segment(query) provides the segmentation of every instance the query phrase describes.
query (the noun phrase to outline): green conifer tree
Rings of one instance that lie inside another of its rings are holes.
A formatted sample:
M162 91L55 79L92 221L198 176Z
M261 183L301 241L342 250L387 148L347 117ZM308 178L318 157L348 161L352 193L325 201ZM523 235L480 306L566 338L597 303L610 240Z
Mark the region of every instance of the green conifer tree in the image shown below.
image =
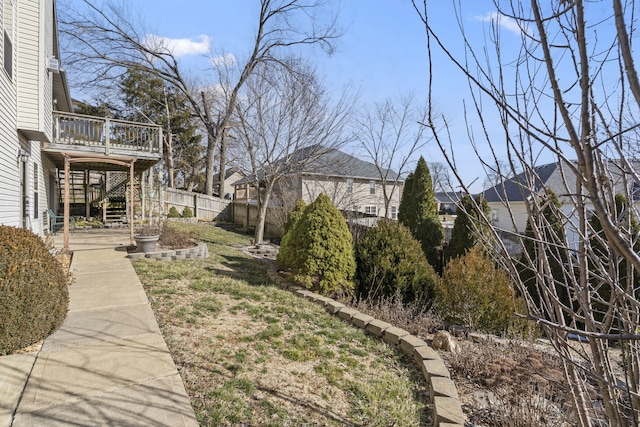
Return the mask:
M520 269L519 274L523 284L539 307L543 302L540 296L537 272L545 274L540 265L540 257L544 256L551 275L544 278L547 284L553 280L559 300L567 306L571 307L571 299L565 284L567 281L564 276L565 272L563 264L567 262L566 251L559 249L558 243L565 241L564 227L558 212L561 206L555 193L548 189L545 196L548 200L540 214L544 217L539 236L534 235L531 216L527 221L525 232L524 250L520 258ZM531 261L527 262L527 253Z
M475 203L469 195L464 195L460 202L461 207L457 209L457 214L451 234L451 237L446 254L447 261L456 257L464 255L468 250L480 243L485 227L478 220L480 217L480 212L476 208L476 204L480 207L486 216L490 216L490 208L486 200L481 197L476 198Z
M284 226L284 233L280 244L280 248L276 260L277 265L282 268L290 268L295 267L295 261L294 257L297 251L296 248L296 244L293 238L293 231L295 226L302 216L307 205L305 201L300 198L296 203L294 209L288 214L287 221Z
M315 201L305 208L303 215L294 227L292 238L295 244L296 255L294 280L309 288L314 288L325 294L332 294L342 291L350 291L353 287L352 279L355 272L355 259L352 238L344 217L332 203L330 197L322 193Z
M386 221L380 221L375 227L366 233L356 246L356 272L357 294L362 297L376 300L385 297L399 296L404 303L417 302L421 307L429 308L433 302L435 291L439 278L425 257L420 244L411 234L407 228L398 222Z
M442 244L444 240L444 231L438 216L438 212L430 173L426 161L421 156L414 172L409 175L405 182L402 198L399 206L398 217L399 221L409 229L412 234L420 243L428 261L437 271L441 271L440 253Z

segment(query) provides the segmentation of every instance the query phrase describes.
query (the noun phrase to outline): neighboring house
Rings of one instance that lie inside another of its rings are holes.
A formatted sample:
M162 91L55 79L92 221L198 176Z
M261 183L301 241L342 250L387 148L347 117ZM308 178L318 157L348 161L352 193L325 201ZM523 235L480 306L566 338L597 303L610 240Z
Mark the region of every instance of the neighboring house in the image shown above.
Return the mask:
M63 213L68 225L69 215L69 197L64 198L60 187L70 183L74 171L115 171L126 172L127 179L140 174L162 158L161 128L154 125L140 124L74 114L65 72L60 66L55 0L28 1L0 0L0 50L3 61L0 73L0 224L27 228L38 234L43 234L49 227L48 209L59 215L60 205L64 205ZM65 246L68 246L68 228L66 227Z
M442 224L446 242L450 241L453 227L456 216L457 206L462 198L463 194L462 192L437 192L433 195L436 201L438 211L438 215Z
M491 217L493 225L502 230L513 231L524 233L528 217L527 203L533 193L542 193L546 187L553 191L561 202L563 198L567 194L567 190L562 183L560 163L550 163L535 167L531 173L522 173L513 178L504 181L486 190L481 194L488 203L491 210ZM562 169L565 175L574 176L566 164Z
M310 155L318 147L308 147L293 153L289 161L298 162L302 165L282 179L276 191L281 197L291 200L303 199L306 203L312 203L322 192L329 196L338 209L364 215L396 219L402 192L403 180L397 180L397 173L389 171L385 185L375 165L335 149L326 149L318 156L305 161L305 156ZM254 200L256 195L251 176L236 183L236 200ZM389 201L389 213L385 209L385 188Z
M235 184L246 177L246 175L243 171L238 168L230 168L226 170L225 175L224 188L221 192L219 188L219 181L218 177L215 177L214 182L214 186L218 191L219 197L227 199L232 199L234 195L235 189Z
M522 173L495 186L483 192L482 196L487 200L491 210L491 218L493 223L498 229L510 232L514 231L524 234L528 218L527 204L533 193L541 194L547 189L552 190L556 195L566 218L571 222L578 224L575 213L575 204L570 201L570 197L577 192L576 177L569 163L563 162L556 162L535 167L532 173ZM640 200L640 191L636 190L638 186L628 179L624 179L615 161L610 161L606 164L613 183L614 191L626 194L633 194L634 204ZM568 222L566 229L567 233L567 239L570 244L576 244L578 240L577 234ZM585 197L585 208L588 212L593 210L591 203ZM640 164L633 164L634 170L640 170ZM633 185L633 187L625 191L623 185Z

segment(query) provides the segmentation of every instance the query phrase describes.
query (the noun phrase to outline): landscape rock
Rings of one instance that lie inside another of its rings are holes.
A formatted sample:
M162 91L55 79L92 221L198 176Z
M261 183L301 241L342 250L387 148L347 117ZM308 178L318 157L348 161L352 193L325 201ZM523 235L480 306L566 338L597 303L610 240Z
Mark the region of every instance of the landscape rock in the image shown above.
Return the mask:
M459 351L458 346L454 338L446 331L439 331L433 336L432 343L432 348L438 349L456 354Z

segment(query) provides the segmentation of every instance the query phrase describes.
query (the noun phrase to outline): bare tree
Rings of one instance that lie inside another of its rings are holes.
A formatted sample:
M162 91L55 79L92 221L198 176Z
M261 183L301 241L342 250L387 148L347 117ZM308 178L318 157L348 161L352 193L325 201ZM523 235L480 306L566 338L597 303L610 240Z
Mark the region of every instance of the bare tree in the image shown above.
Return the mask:
M352 112L354 100L346 90L336 103L330 102L327 92L315 75L315 71L299 59L289 59L279 64L262 64L260 68L247 82L246 103L237 106L237 116L240 123L236 135L245 146L250 161L253 184L258 191L259 212L255 233L255 243L262 242L267 208L277 185L286 178L302 171L305 167L326 154L328 150L342 146L348 141L344 129Z
M82 71L83 83L87 85L101 85L108 84L109 79L122 74L127 69L153 70L159 76L182 92L188 98L194 113L202 122L208 134L205 192L212 195L213 190L216 149L220 152L219 166L221 187L223 186L226 158L226 132L233 124L232 119L240 90L258 65L264 63L279 63L293 48L317 44L330 53L335 49L333 44L341 33L337 30L335 14L328 13L323 0L260 0L255 38L247 59L236 67L229 67L228 61L212 58L212 73L219 78L220 96L216 111L205 95L204 84L197 84L185 75L178 59L163 38L150 35L142 25L132 19L132 14L122 5L109 1L99 4L89 0L75 0L84 7L64 8L69 12L60 18L61 32L71 40L66 51L68 65Z
M634 226L640 182L636 134L640 87L630 45L637 16L633 1L613 0L609 4L579 0L532 2L493 1L498 12L488 15L490 26L485 43L481 47L465 28L461 1L453 2L465 49L459 57L435 29L427 2L412 1L425 26L430 61L437 48L467 77L473 114L480 123L480 134L469 135L480 161L501 174L502 186L515 185L525 201L530 225L526 237L516 233L516 208L509 201L507 191L502 192L512 226L502 229L492 228L496 259L510 274L527 304L526 317L538 323L563 361L565 375L581 426L603 425L620 426L640 425L640 286L636 275L640 268L640 256L635 249L639 236ZM442 118L430 115L424 125L430 128L458 181L464 186L450 138L435 128ZM510 233L524 246L535 248L518 259L510 258L499 234ZM557 166L555 182L543 179L536 165L538 157L553 159ZM498 123L486 123L487 105L495 106L503 132L499 140L490 138ZM507 37L521 46L511 57L503 42ZM518 274L523 268L534 275L527 286ZM614 361L611 347L620 347L622 361ZM557 195L562 205L550 204L549 189ZM629 202L622 208L616 206L616 195ZM506 152L506 173L497 161ZM569 343L570 334L581 338L579 343ZM521 173L517 180L507 180L519 169ZM490 218L483 216L480 221L490 225ZM601 227L595 227L591 217L596 217Z
M418 123L426 121L426 109L417 107L414 94L406 94L399 97L397 101L389 99L375 105L372 109L366 108L357 120L355 138L365 150L368 157L377 169L381 180L386 216L389 217L391 201L401 182L414 157L428 143L427 130Z
M454 191L452 185L450 176L448 166L441 162L429 162L428 166L433 180L434 192L450 192Z

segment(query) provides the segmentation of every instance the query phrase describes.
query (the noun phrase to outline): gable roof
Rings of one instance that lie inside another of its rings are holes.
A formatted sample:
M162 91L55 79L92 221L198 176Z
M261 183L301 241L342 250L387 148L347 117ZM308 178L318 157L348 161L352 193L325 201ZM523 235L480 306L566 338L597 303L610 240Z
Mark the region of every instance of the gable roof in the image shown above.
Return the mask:
M318 145L314 145L299 149L294 152L286 159L282 158L274 162L274 167L281 163L288 162L294 164L299 162L302 166L291 173L299 173L307 175L313 175L333 177L376 180L381 180L381 175L374 163L365 161L336 149L322 147ZM399 176L394 170L388 170L387 179L391 181L396 180ZM247 177L239 181L235 184L243 184L251 181L251 177ZM258 175L262 178L262 173Z
M332 148L325 148L315 145L300 149L293 153L291 159L295 162L304 162L308 157L313 156L315 157L306 162L300 170L301 173L354 178L379 179L381 176L375 164L365 161L336 149ZM388 170L387 179L394 180L399 176L394 170Z
M488 202L517 201L525 201L530 196L532 192L538 192L547 182L556 170L559 164L555 162L535 167L531 172L523 172L512 178L506 180L488 189L481 193L482 197Z

